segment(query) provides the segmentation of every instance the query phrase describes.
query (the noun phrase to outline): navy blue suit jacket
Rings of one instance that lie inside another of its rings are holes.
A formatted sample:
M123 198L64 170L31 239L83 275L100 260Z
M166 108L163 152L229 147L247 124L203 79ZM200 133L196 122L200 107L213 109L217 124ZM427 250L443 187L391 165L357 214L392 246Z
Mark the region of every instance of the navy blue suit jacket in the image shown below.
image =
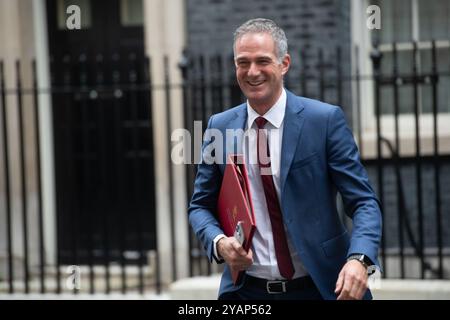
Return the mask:
M353 253L361 253L367 255L374 264L379 265L377 257L381 234L382 219L378 200L369 183L367 174L361 163L357 147L342 110L338 107L314 100L296 96L287 90L287 98L281 154L281 203L283 218L301 260L325 299L337 299L334 291L338 275L348 256ZM243 139L239 136L225 141L226 129L244 129L247 121L246 103L212 116L209 120L208 129L217 129L223 134L224 153L216 152L221 163L208 164L204 161L199 165L189 211L189 221L196 234L203 244L209 258L213 260L213 239L222 232L216 213L216 204L222 180L227 154L238 152ZM353 224L351 234L345 227L338 215L336 197L337 192L341 193L346 214L352 218ZM229 267L226 266L222 277L219 294L240 289L232 284ZM204 139L203 150L214 140L213 136L209 139ZM370 299L371 295L369 289L363 298Z

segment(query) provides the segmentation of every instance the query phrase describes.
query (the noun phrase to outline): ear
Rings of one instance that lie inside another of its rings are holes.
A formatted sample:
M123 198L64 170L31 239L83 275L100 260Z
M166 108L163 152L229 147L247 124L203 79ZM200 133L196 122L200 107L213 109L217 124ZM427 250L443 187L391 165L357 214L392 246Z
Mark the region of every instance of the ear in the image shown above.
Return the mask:
M285 75L288 71L290 66L291 60L290 55L288 54L286 54L283 59L281 64L282 70L282 75Z

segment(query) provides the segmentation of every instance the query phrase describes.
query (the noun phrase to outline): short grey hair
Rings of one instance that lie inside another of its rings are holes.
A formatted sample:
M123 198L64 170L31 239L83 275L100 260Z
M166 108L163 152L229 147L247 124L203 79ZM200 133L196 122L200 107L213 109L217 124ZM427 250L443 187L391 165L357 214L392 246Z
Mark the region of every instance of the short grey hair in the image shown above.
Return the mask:
M270 35L274 41L275 45L278 62L281 63L284 57L288 53L288 48L287 39L284 31L273 21L269 19L261 18L258 18L249 20L237 28L234 34L233 49L235 55L235 50L236 42L239 38L246 34L251 33L266 33Z

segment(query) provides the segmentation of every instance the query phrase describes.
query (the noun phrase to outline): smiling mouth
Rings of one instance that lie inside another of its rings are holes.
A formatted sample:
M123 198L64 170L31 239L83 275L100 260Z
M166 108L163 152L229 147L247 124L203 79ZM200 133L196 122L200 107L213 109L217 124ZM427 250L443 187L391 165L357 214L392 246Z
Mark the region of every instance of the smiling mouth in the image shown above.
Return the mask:
M261 81L247 81L247 83L251 86L255 87L260 85L264 83L265 81L263 80Z

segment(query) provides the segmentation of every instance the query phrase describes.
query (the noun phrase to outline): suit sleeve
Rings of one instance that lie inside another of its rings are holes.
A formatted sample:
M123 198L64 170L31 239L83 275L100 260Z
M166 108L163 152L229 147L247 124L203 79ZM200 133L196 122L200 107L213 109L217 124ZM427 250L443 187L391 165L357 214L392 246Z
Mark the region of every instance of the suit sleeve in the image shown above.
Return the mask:
M189 218L189 222L198 239L201 241L210 261L214 258L217 262L221 262L214 257L213 242L215 237L224 233L221 228L216 216L216 207L222 179L222 175L216 163L208 164L210 161L204 161L207 156L205 151L206 147L213 142L209 139L205 139L202 146L202 153L201 162L198 166L194 185L194 189L188 211ZM211 129L213 125L213 115L209 120L207 129Z
M370 185L367 173L360 161L359 153L351 131L347 124L343 113L341 109L337 107L329 114L328 120L327 133L327 148L328 166L331 177L338 189L342 197L346 214L352 219L353 223L350 246L347 254L358 253L365 254L373 262L379 266L377 258L379 245L381 238L382 214L381 216L380 204L374 191Z

